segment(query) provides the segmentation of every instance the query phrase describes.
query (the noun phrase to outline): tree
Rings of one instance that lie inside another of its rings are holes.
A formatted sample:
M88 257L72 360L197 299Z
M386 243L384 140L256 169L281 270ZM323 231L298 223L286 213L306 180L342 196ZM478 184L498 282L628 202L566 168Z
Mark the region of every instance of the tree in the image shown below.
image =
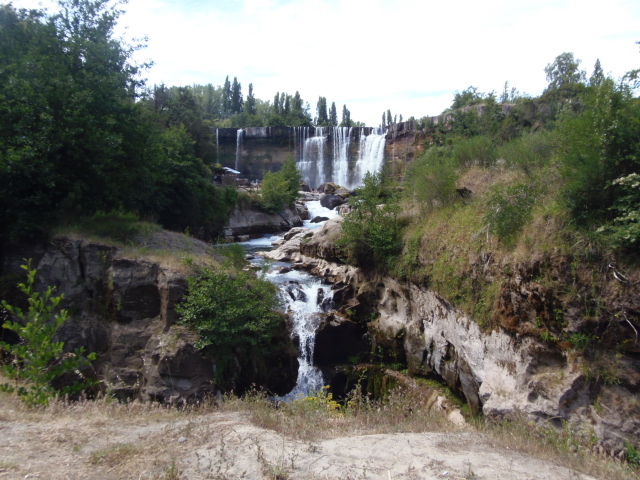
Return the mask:
M138 131L140 108L135 104L136 90L142 83L136 78L140 69L128 62L139 46L126 45L114 39L113 31L121 11L106 0L62 0L60 13L50 16L38 11L16 11L11 5L3 6L0 15L0 83L2 87L0 162L3 186L0 196L0 221L4 228L0 236L6 240L41 234L56 216L67 217L122 206L129 208L140 199L147 170L142 158L144 147L140 144L145 135ZM125 171L129 177L121 186L116 183L123 178Z
M341 120L340 126L345 127L351 127L352 123L350 115L350 111L347 109L346 105L343 105L342 116L342 122Z
M599 59L597 59L594 66L594 70L589 80L589 85L593 87L597 87L602 85L605 80L605 76Z
M223 91L223 114L230 114L232 107L232 97L231 84L227 75L224 82Z
M253 115L257 114L256 100L253 93L253 86L250 82L248 89L248 93L247 98L244 105L245 106L245 110L248 114Z
M346 215L342 223L342 236L338 241L338 245L343 249L347 262L365 268L377 268L383 271L391 268L395 259L402 249L402 240L403 224L399 218L400 206L398 200L381 171L380 172L375 174L367 173L363 181L363 186L358 189L351 203L353 208L351 212Z
M231 89L231 113L236 114L241 113L243 109L243 98L241 90L241 85L238 81L236 76L234 79Z
M456 91L454 94L454 100L451 106L451 109L454 110L460 109L464 107L475 105L482 103L485 96L482 92L478 92L478 87L470 86L461 92Z
M64 354L64 342L54 340L56 332L68 318L68 311L58 308L63 296L53 296L54 288L49 286L43 294L34 289L37 271L30 268L30 261L20 267L27 272L27 281L18 285L19 289L26 297L29 307L25 312L21 308L11 305L3 300L1 306L18 321L6 320L2 327L15 333L21 338L17 344L11 345L0 341L0 351L4 350L14 357L15 361L4 366L3 370L12 378L30 381L31 385L27 388L22 387L18 388L18 395L29 405L47 405L50 398L62 393L77 393L88 386L90 382L78 382L59 392L51 384L63 374L75 371L90 364L96 357L95 352L85 356L83 348L78 348L72 353ZM12 391L13 387L6 384L1 389Z
M546 78L549 83L548 90L557 90L564 86L581 83L585 83L585 72L578 68L582 60L574 59L573 53L565 52L556 57L556 59L545 67Z
M319 97L317 104L316 113L317 114L316 121L316 126L329 126L329 120L327 110L327 101L325 97Z
M273 110L275 115L279 115L281 114L280 97L280 93L278 92L274 95Z
M263 209L271 213L279 213L287 206L293 204L298 197L302 178L297 168L294 160L291 158L284 162L280 172L266 172L261 186L261 192L262 196L261 205Z
M335 103L336 102L332 102L329 112L329 125L334 127L338 126L337 111Z

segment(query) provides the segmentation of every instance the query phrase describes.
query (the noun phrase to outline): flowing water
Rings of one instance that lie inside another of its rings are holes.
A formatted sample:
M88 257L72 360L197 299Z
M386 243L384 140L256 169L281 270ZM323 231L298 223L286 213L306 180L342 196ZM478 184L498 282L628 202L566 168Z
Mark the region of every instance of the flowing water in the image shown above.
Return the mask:
M328 304L324 300L328 295L330 287L322 284L322 280L305 272L292 270L281 273L283 267L290 265L284 262L276 262L270 266L265 278L279 286L285 309L292 318L293 335L299 339L298 376L296 384L292 392L278 399L289 400L319 390L324 385L322 375L319 369L313 365L313 358L315 342L315 336L320 320L320 313L328 311ZM264 251L272 247L273 242L283 237L271 236L248 241L242 243L248 251ZM321 206L319 201L310 201L306 204L311 218L318 216L333 218L337 216L337 212ZM308 219L303 226L311 229L320 228L322 223L312 224ZM254 261L259 264L264 260L260 257L256 257Z
M244 132L241 128L237 130L236 139L236 156L234 168L237 171L239 171L240 162L243 140L244 136Z
M385 133L382 129L373 130L369 135L365 135L366 131L363 127L360 131L360 139L356 153L352 145L352 138L356 129L347 127L317 127L312 137L308 128L301 128L296 131L296 153L298 157L297 166L305 182L312 188L317 188L322 184L330 181L349 189L353 189L361 184L367 172L374 173L380 169L384 161ZM327 147L328 143L332 143L332 150Z

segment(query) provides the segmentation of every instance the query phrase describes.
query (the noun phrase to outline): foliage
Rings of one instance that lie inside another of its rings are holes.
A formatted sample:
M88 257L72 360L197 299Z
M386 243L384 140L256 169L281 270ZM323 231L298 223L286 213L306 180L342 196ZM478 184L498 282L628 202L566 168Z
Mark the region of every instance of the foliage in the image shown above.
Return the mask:
M453 156L450 147L431 147L417 160L410 165L406 174L404 196L423 211L429 211L435 208L450 204L460 197L456 190L456 182L459 176L458 163Z
M298 196L302 179L294 160L291 158L284 162L280 171L276 172L265 172L261 187L262 198L260 204L263 209L272 213L279 213L287 206L294 203Z
M68 312L64 309L57 311L63 296L53 296L54 288L50 287L42 294L34 289L37 271L30 268L30 262L21 266L27 273L27 282L18 284L18 288L27 296L28 307L26 311L3 300L1 306L18 320L6 320L2 328L15 332L22 340L13 346L1 341L0 347L14 357L13 363L2 366L4 370L11 378L29 381L28 387L19 387L18 393L28 405L47 405L50 399L58 394L52 385L53 381L65 373L75 371L90 364L96 358L94 352L84 357L84 348L79 348L72 353L64 354L64 342L54 340L56 332L68 318ZM87 386L83 381L62 390L62 394L78 392ZM3 388L12 390L8 385Z
M618 178L611 183L610 188L620 187L621 193L615 200L613 205L610 209L616 213L616 217L612 221L598 229L598 233L604 234L615 248L625 248L632 249L636 251L640 251L640 174L633 173L626 176Z
M366 173L363 184L352 199L353 210L345 216L342 225L342 235L338 243L345 253L347 262L363 267L372 268L389 269L394 259L402 251L402 241L403 223L398 217L400 210L400 206L397 196L392 190L382 172L376 174Z
M276 311L280 304L276 286L266 280L254 277L244 272L233 275L220 271L204 268L199 275L188 279L188 292L177 310L181 317L181 322L194 330L200 336L195 347L211 352L223 363L233 354L249 348L254 348L264 351L268 350L273 341L274 333L282 322L282 318Z
M580 83L584 83L586 79L585 71L579 70L580 60L574 58L573 53L565 52L556 57L556 59L545 67L546 78L549 83L548 89L552 90L556 90L566 85Z
M483 219L488 223L490 231L493 233L501 240L508 243L518 233L528 220L530 216L532 208L535 202L535 194L533 190L529 185L523 184L517 184L508 186L495 188L488 200L487 205L488 212Z
M582 99L584 106L579 114L567 109L559 118L557 132L557 143L561 146L560 158L565 180L564 196L573 216L580 226L594 225L601 226L617 217L620 221L609 224L610 234L617 228L634 230L633 207L637 194L625 178L640 171L640 151L637 146L640 142L640 104L633 96L631 86L624 82L617 84L611 79L607 79L600 85L589 89ZM618 244L626 234L610 237Z

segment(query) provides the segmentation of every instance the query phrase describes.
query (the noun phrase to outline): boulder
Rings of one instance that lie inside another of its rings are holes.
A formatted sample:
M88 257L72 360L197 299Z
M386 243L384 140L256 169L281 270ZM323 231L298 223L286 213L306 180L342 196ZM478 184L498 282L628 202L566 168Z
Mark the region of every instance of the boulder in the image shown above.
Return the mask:
M332 194L326 194L321 198L320 202L322 206L331 210L332 210L341 205L345 203L345 199L340 196Z

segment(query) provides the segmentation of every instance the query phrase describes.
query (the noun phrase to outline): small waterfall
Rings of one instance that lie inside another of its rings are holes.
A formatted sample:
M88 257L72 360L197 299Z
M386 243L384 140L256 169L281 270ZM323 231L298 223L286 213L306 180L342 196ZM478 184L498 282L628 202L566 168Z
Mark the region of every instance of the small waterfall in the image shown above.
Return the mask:
M367 135L366 137L362 131L360 138L360 152L356 165L350 188L354 186L361 185L366 173L375 173L382 167L384 159L384 152L386 141L386 136L383 129L379 128Z
M237 132L236 152L236 156L234 169L239 172L239 167L241 156L242 147L244 131L242 129L238 129Z
M349 179L349 152L351 128L345 127L333 127L333 146L332 181L337 184L349 188L350 184Z
M310 187L315 188L324 183L329 181L330 177L325 168L325 164L324 159L328 133L326 127L316 127L314 136L305 138L302 148L302 154L299 161L297 162L297 166L304 180Z

